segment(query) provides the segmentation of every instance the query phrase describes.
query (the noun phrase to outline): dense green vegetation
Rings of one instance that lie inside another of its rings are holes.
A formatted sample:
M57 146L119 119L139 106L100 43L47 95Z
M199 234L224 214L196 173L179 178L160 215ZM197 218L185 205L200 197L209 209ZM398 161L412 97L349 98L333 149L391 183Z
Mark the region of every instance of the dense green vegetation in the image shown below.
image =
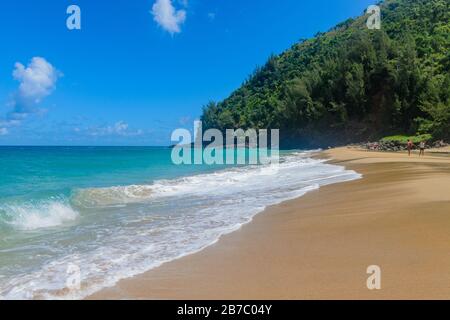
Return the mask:
M414 144L417 144L423 141L430 141L433 137L429 134L422 134L424 135L406 136L401 135L391 136L385 137L380 140L382 142L393 142L403 144L407 144L410 139Z
M436 139L450 139L450 0L387 0L381 3L382 23L381 30L369 30L366 26L367 15L345 21L326 33L319 33L313 39L303 40L278 56L272 56L264 66L256 70L243 85L222 102L212 102L204 107L202 119L205 128L280 128L283 146L320 146L379 139L383 136L401 134L407 135L430 134Z

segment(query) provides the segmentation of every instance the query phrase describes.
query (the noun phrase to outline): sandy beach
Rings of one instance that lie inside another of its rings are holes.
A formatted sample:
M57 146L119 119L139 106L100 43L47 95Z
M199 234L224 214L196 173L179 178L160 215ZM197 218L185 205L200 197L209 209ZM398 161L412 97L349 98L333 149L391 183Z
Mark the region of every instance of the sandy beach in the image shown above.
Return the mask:
M319 156L363 174L363 179L323 187L300 198L270 207L255 217L253 221L237 231L222 237L217 243L200 252L165 264L136 277L120 281L115 287L105 289L93 295L89 299L450 299L450 158L448 154L428 154L420 159L416 153L409 157L404 153L379 153L347 148L339 148L323 152ZM368 290L366 286L367 275L366 270L369 265L378 265L381 269L381 290Z

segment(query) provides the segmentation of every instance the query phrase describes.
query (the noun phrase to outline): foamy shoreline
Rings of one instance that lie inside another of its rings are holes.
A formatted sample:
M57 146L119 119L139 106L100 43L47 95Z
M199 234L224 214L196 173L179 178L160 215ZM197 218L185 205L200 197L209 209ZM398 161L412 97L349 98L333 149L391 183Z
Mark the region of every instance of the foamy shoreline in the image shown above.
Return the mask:
M300 198L285 202L268 208L239 230L221 238L219 242L197 253L166 264L136 277L120 281L117 285L94 294L88 299L304 299L315 298L319 299L440 298L449 298L450 277L446 271L450 269L450 262L447 256L450 249L450 236L445 227L450 221L450 196L447 191L450 186L450 159L446 157L408 157L404 154L368 152L342 148L323 152L323 156L332 158L332 162L363 173L364 179L325 186ZM379 264L383 271L383 290L370 292L365 286L367 265Z
M14 216L21 224L17 228L24 226L41 236L32 244L52 251L57 250L55 254L46 256L24 272L17 268L5 268L7 276L0 280L0 295L10 299L79 299L112 285L123 279L130 278L170 262L198 252L218 242L223 236L234 232L250 222L259 213L269 206L299 197L326 185L360 178L359 174L340 166L327 164L322 160L311 158L313 152L290 152L283 155L279 165L275 167L269 165L236 167L200 172L194 175L153 181L148 184L76 189L71 193L70 200L62 199L64 206L52 203L51 207L34 205L31 212L26 205L23 215ZM80 270L81 290L68 290L66 283L68 265ZM67 216L65 208L72 208L77 215L69 221L61 219ZM19 228L16 232L19 237L23 231Z

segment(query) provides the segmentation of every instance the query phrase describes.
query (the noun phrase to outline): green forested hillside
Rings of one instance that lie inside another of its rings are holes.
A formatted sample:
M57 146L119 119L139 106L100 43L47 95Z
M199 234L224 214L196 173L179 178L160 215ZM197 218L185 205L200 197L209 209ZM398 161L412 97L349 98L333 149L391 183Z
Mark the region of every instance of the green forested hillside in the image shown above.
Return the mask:
M382 23L381 30L369 30L366 26L367 15L345 21L326 33L319 33L312 39L301 41L280 55L270 57L265 66L256 70L243 85L222 102L211 102L204 108L202 119L205 128L280 128L283 146L319 146L377 139L385 135L430 133L436 138L450 139L450 0L387 0L381 3Z

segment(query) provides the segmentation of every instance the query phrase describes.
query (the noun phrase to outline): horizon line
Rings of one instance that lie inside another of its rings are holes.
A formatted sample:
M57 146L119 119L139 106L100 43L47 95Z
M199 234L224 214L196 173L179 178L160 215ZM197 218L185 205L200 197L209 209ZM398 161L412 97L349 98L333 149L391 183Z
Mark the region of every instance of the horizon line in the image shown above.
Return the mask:
M0 144L0 148L3 147L170 147L170 145L30 145L32 144L26 145L4 145Z

